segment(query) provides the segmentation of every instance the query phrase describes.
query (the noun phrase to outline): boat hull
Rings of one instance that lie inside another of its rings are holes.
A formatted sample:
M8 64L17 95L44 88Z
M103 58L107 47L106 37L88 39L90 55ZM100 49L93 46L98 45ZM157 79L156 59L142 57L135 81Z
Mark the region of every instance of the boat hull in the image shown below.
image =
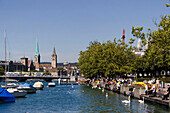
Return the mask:
M35 82L33 86L34 87L38 90L42 90L44 87L43 83L41 82Z
M19 88L18 86L18 90L23 90L27 92L27 94L36 93L36 89L34 88L23 88L25 87Z
M10 93L16 98L25 97L27 94L27 92L25 91L23 92L16 92Z
M55 87L57 85L53 82L47 84L49 85L47 86L51 87Z
M15 88L19 86L20 85L10 85L4 86L6 85L1 85L1 88Z
M47 85L50 87L55 87L57 85Z
M38 90L43 90L44 87L34 87Z

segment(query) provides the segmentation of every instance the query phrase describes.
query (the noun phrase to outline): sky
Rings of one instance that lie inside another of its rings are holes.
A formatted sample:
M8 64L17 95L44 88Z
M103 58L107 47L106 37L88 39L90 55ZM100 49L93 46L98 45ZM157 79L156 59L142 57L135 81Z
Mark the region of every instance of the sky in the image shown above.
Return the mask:
M5 55L4 52L4 31L8 32L7 33L7 59L15 61L20 61L20 58L24 56L30 59L34 59L36 48L36 39L38 40L40 53L42 62L50 62L54 46L58 57L58 63L69 61L67 62L77 62L78 60L80 50L84 51L91 41L107 42L109 40L113 41L114 38L119 39L121 38L124 28L125 30L125 42L127 43L131 37L132 39L131 29L133 25L135 27L140 26L138 27L144 26L144 32L147 32L148 27L153 30L158 28L154 25L154 21L160 22L160 15L170 14L170 8L165 7L165 3L170 3L170 0L0 0L0 60L4 60ZM137 43L137 39L134 44L135 46Z

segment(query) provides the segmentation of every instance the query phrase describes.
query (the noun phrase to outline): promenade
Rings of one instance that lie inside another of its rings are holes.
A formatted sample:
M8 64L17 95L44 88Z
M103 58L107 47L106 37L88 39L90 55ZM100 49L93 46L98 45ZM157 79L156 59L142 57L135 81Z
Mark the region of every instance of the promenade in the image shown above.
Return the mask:
M119 88L115 82L115 84L111 84L109 83L108 85L108 82L102 83L93 82L90 84L92 87L93 88L99 88L108 90L114 92L128 96L131 95L132 98L140 99L142 100L144 96L144 101L152 102L152 103L166 106L170 108L170 99L166 100L162 100L162 96L163 96L167 89L168 88L161 88L158 90L157 91L155 96L152 95L154 94L147 94L146 96L145 91L145 89L141 87L138 87L134 88L133 86L133 90L131 90L132 86L133 85L129 85L129 86L126 84L120 85L120 86ZM170 98L170 95L169 96Z

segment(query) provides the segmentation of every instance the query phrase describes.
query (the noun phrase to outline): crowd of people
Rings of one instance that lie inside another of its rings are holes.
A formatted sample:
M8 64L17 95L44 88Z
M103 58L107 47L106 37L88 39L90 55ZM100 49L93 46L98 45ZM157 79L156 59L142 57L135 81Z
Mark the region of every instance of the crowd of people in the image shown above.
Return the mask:
M149 95L150 97L154 97L161 92L163 101L164 99L167 100L169 96L170 92L170 87L168 84L168 88L165 93L163 90L163 84L160 84L160 82L159 78L157 78L153 77L152 79L147 81L147 80L142 81L144 82L139 82L144 84L138 84L139 87L137 88L144 88L145 90L145 95ZM106 87L109 87L110 85L114 85L114 89L115 88L118 90L120 90L121 85L126 86L130 86L129 89L130 92L129 95L133 95L135 87L131 87L135 84L140 83L138 82L137 82L131 78L124 79L122 78L117 78L112 80L108 80L104 78L101 78L97 80L95 79L93 79L92 82L96 82L99 87L102 83L106 83Z

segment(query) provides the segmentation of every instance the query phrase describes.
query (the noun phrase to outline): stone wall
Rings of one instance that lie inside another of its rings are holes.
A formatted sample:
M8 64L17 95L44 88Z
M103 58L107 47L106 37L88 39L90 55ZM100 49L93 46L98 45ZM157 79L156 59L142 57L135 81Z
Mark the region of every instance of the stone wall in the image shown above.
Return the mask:
M114 87L114 85L110 85L110 90L113 91Z
M129 92L129 87L125 87L125 94L128 95L129 95L130 91Z
M145 94L145 89L136 89L135 87L134 92L134 97L140 99L140 95Z
M145 94L145 89L134 89L134 96L135 98L139 98L140 100L140 95ZM129 95L130 91L129 92L129 87L121 86L120 89L120 93L122 94Z
M107 83L101 83L100 87L103 88L105 88L105 84Z
M120 88L120 93L124 94L125 92L125 88L126 87L122 86Z

